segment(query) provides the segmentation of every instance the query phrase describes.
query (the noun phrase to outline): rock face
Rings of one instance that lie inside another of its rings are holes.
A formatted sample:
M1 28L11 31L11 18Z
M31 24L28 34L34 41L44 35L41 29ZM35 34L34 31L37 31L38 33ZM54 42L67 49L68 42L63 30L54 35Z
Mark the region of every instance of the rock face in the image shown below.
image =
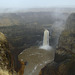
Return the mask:
M66 23L66 27L64 31L62 33L59 39L59 45L57 46L67 49L65 50L70 50L70 51L75 53L75 14L71 14L68 18Z
M67 20L66 24L66 28L65 29L62 33L59 39L58 48L57 47L56 52L54 62L47 64L41 71L39 75L75 75L75 14L71 14Z
M3 33L0 32L0 69L5 70L9 70L7 71L13 73L14 72L13 59L9 49L9 46L7 41L6 38ZM14 75L15 75L15 74L14 73Z
M39 75L75 75L75 60L68 60L66 61L65 61L59 64L54 62L53 64L53 62L45 66L42 70L42 74Z

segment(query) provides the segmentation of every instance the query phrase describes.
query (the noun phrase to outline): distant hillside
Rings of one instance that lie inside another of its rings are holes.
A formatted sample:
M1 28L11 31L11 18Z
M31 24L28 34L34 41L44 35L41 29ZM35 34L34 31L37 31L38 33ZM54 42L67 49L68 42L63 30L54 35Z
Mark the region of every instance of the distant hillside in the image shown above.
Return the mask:
M0 26L7 26L16 25L20 25L24 24L22 25L33 23L33 24L37 24L44 23L42 24L46 23L44 24L50 23L48 24L53 23L54 20L53 19L51 15L53 13L47 12L29 12L27 13L6 13L0 14Z
M74 9L54 9L56 8L51 9L45 8L47 9L39 8L41 9L38 8L36 9L23 10L11 12L8 10L9 11L0 12L0 26L6 26L19 25L32 24L38 24L36 25L42 24L40 25L47 24L53 24L54 22L54 20L55 22L57 18L55 17L54 17L56 13L57 15L62 13L62 11L65 15L66 16L70 11L70 10L74 12Z

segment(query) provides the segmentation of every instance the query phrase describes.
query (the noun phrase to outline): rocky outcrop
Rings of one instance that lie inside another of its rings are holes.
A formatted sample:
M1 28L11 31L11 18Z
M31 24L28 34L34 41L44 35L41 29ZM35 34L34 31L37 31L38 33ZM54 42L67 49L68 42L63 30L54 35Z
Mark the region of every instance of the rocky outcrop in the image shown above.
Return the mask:
M14 66L13 63L14 65L13 58L9 49L9 45L4 34L0 32L0 69L3 70L10 72L12 75L15 71L14 70ZM15 74L14 73L14 75L15 75Z
M19 60L19 61L21 65L21 66L18 72L18 75L23 75L24 73L24 71L26 64L27 63L22 60Z
M73 12L68 18L66 23L66 27L64 31L62 33L59 39L59 42L58 47L65 48L65 49L75 53L75 14Z
M41 70L42 72L43 73L38 75L75 75L75 60L71 59L72 60L67 60L59 64L54 62L53 64L53 62L49 64L48 64Z

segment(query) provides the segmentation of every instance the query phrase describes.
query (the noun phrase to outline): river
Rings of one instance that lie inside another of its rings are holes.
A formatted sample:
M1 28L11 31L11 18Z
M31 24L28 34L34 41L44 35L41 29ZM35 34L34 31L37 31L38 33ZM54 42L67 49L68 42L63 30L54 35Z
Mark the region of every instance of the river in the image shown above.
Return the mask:
M52 62L54 59L54 53L55 53L53 49L49 50L46 50L40 49L36 47L33 47L29 48L25 50L22 50L24 51L20 53L18 57L20 58L18 59L25 61L23 62L27 62L27 66L26 64L24 71L24 75L39 75L40 70L48 63Z

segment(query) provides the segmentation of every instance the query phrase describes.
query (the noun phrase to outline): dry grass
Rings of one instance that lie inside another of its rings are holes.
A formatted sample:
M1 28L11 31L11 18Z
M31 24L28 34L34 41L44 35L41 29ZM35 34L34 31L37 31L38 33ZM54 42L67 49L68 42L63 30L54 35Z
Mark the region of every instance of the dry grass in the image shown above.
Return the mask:
M0 69L0 75L13 75L10 73L6 70L4 70Z

